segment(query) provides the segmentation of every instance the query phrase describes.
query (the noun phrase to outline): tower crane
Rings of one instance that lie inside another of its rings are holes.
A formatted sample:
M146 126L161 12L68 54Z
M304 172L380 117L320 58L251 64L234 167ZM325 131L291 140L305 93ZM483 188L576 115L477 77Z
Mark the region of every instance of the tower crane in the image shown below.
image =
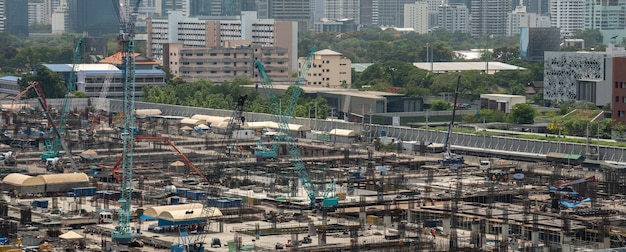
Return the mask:
M270 106L271 106L275 115L281 115L287 118L291 116L297 104L297 102L301 94L301 88L294 88L287 107L282 112L282 105L272 89L270 90L264 85L263 87L267 94ZM264 145L261 138L257 141L257 145L255 151L255 156L260 156L264 158L275 158L277 154L280 141L281 136L277 135L275 138L271 148ZM311 48L303 64L300 69L296 82L296 87L304 85L306 81L306 77L310 68L313 55L315 51L315 48ZM270 84L271 81L267 80Z
M96 125L98 122L100 115L101 111L104 110L106 97L107 97L109 88L113 78L115 72L111 71L109 71L106 75L103 82L103 87L102 85L101 91L95 105L94 106L94 111L91 123L90 124L90 132L94 132Z
M258 70L262 85L268 96L270 103L279 126L279 131L282 135L283 140L287 143L287 147L291 161L294 166L300 182L304 188L310 201L310 207L316 207L317 192L308 173L301 157L299 148L290 133L288 125L287 116L281 114L278 106L275 106L278 100L273 91L273 87L269 78L266 74L264 67L260 61L256 60L255 65ZM334 181L328 185L328 188L324 194L323 202L321 207L326 208L335 208L338 204L338 200L334 193ZM295 105L302 89L298 87L294 91L289 102L290 106L295 106ZM308 68L312 57L312 50L307 58L304 68ZM285 112L293 111L293 108L288 107Z
M207 229L209 226L209 219L214 216L215 211L215 207L209 206L206 200L203 203L202 212L200 216L197 233L194 235L190 235L188 225L181 225L179 228L179 232L178 243L172 245L171 252L200 252L204 251ZM227 156L232 150L232 146L226 144L226 140L232 138L235 131L240 129L245 120L243 113L244 105L248 98L248 95L243 94L238 97L237 102L225 131L224 137L222 140L222 144L226 149ZM218 162L214 167L214 171L211 177L212 180L210 181L205 177L188 161L188 165L208 182L217 182L214 180L219 180L225 166L223 162ZM209 187L207 187L207 195L209 195ZM182 153L178 153L184 157Z
M121 195L119 202L120 206L117 225L112 233L112 240L122 244L129 244L133 239L133 231L130 226L132 194L133 157L135 137L134 135L135 121L135 84L134 29L136 18L136 14L141 0L134 0L133 12L129 12L129 4L131 0L113 0L114 7L119 8L120 28L119 40L122 46L121 54L122 62L122 83L124 90L123 107L124 125L122 133L123 141Z
M73 170L76 171L76 166L67 142L65 141L67 134L66 130L68 117L71 109L72 99L74 95L73 93L76 89L77 68L80 63L82 55L81 51L82 49L83 38L82 37L77 40L73 53L72 66L72 70L66 83L66 92L60 113L58 125L58 129L56 130L54 139L52 143L52 151L48 151L42 154L42 159L47 160L51 158L58 158L58 154L61 149L63 149L68 157L68 159L71 164Z

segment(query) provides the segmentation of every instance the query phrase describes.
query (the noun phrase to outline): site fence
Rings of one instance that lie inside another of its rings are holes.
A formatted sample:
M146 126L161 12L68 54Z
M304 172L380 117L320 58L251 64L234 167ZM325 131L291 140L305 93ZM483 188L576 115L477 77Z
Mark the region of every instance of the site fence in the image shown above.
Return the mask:
M622 162L626 157L626 148L603 146L588 146L584 144L542 140L522 139L512 137L476 135L465 133L452 133L450 140L451 147L460 146L481 149L486 149L544 155L550 152L554 152L570 154L586 155L588 150L600 154L596 157L600 160ZM309 125L313 130L324 131L329 131L333 129L346 129L360 132L364 141L368 141L383 134L404 141L422 141L426 143L444 143L446 136L446 132L434 130L412 128L400 126L376 125L348 122L293 117L288 119L291 124ZM181 116L190 117L196 114L230 117L233 111L204 108L182 106L140 102L135 102L136 109L160 109L163 115ZM244 112L247 121L275 121L275 116L270 114ZM122 100L108 100L107 110L117 112L122 111Z

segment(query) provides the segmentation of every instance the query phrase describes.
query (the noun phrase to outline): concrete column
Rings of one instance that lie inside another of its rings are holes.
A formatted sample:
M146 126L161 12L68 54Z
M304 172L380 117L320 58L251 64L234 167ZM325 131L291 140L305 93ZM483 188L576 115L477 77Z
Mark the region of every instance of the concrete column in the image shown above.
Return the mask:
M539 242L539 231L534 230L532 231L531 232L531 238L532 246L536 248L537 246L538 248Z
M509 234L510 230L508 223L504 223L506 224L502 224L501 228L502 240L504 241L508 241Z
M391 227L391 216L387 215L386 214L383 218L384 224L384 226L388 228Z
M571 237L564 232L561 232L561 252L572 252L574 251L574 247L571 244Z
M359 221L362 226L366 224L366 220L367 214L366 212L359 212Z
M610 247L610 236L606 237L603 238L602 248L607 249L611 248Z
M451 228L451 220L448 216L448 218L444 218L442 221L442 230L444 234L450 234Z

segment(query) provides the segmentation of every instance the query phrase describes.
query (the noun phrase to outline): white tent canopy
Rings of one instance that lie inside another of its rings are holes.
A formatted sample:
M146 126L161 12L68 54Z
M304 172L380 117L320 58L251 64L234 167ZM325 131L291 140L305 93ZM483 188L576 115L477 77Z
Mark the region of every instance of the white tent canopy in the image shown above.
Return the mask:
M197 114L195 115L194 115L190 118L202 121L202 123L209 125L211 125L215 123L225 122L230 121L230 118L228 117L213 116Z
M199 120L190 118L185 118L180 121L181 124L190 125L198 125L203 123Z
M68 231L68 232L63 234L59 236L59 238L67 240L76 240L85 238L84 236L77 233L73 231Z
M162 113L160 109L136 109L135 111L135 115L139 117L143 117L151 115L161 115Z
M274 129L278 130L280 128L279 127L278 123L270 121L263 121L261 122L246 122L243 127L243 128L250 129L264 129L262 128ZM290 131L307 131L311 130L310 126L306 125L291 124L287 124Z
M359 132L354 130L340 129L334 129L328 132L330 133L328 134L332 135L348 137L354 137L359 136Z

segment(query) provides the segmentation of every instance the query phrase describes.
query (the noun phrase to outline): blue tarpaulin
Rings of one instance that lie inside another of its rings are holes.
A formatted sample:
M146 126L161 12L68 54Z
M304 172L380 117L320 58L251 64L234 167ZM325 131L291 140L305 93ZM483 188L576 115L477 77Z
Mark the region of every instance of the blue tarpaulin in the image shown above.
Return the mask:
M150 216L142 215L140 217L141 220L157 220L158 218Z

